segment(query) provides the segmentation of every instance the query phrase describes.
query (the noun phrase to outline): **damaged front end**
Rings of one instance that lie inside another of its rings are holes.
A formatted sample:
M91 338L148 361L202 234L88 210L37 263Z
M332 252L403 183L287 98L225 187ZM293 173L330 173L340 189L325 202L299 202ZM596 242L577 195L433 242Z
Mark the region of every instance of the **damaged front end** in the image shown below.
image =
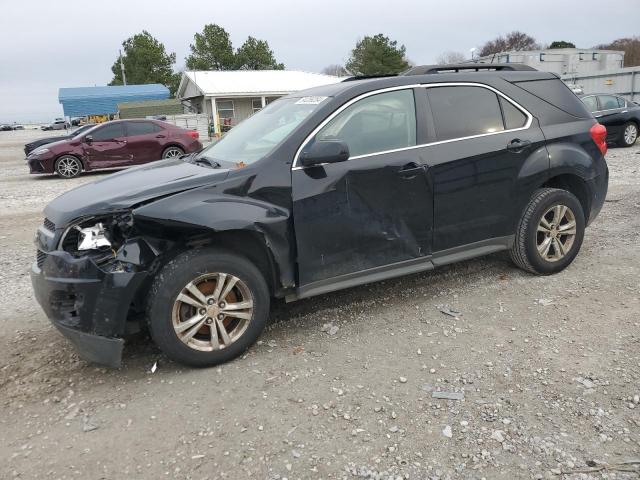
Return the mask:
M37 258L32 267L31 276L36 298L50 320L73 344L84 359L113 367L120 366L125 334L133 333L137 323L128 322L131 312L135 312L136 295L149 277L150 270L159 252L147 241L136 234L131 212L125 211L82 219L63 229L58 229L49 221L39 228L36 236Z

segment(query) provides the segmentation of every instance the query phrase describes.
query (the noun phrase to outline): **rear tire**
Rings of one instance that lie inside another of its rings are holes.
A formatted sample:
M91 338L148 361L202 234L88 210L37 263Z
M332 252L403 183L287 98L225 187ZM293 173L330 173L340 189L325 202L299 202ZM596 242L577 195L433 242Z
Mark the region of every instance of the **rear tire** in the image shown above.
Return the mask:
M56 174L60 177L65 179L69 179L77 177L82 171L82 163L77 157L70 155L65 155L56 160L55 167Z
M188 250L167 263L157 274L151 287L147 310L147 317L151 337L160 349L172 360L194 367L207 367L228 361L240 355L255 342L267 323L270 305L269 290L263 276L256 266L244 257L219 249Z
M635 144L638 137L638 125L633 122L629 122L623 126L621 135L620 142L624 147L630 147Z
M516 265L526 271L541 275L549 275L561 271L571 263L579 252L584 237L585 223L585 217L581 204L573 194L565 190L550 188L544 188L535 191L519 223L510 253L511 258Z
M162 154L162 158L165 159L172 158L176 158L181 156L185 154L184 150L179 147L175 146L170 146L165 149Z

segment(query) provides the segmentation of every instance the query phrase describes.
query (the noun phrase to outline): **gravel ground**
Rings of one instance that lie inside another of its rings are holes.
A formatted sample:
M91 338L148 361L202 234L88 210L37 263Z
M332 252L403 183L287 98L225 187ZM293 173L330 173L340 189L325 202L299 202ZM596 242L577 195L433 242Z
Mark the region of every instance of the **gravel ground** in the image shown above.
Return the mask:
M20 147L40 132L0 132L0 284L4 305L0 312L0 478L141 478L218 479L493 478L638 479L622 462L640 460L640 147L610 150L607 156L611 172L609 196L601 215L587 231L581 254L566 271L551 277L534 277L514 268L504 255L496 255L392 281L369 285L273 308L273 322L257 344L240 359L215 369L189 370L168 361L145 339L126 347L124 368L110 371L81 361L63 338L51 327L33 298L27 273L34 254L32 239L45 204L60 193L105 174L93 174L71 181L28 176Z

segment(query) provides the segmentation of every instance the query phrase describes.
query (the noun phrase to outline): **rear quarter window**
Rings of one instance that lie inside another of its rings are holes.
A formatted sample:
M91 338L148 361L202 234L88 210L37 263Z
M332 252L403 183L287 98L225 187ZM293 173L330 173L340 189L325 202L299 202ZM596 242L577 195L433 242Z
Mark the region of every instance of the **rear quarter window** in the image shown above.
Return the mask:
M579 98L559 79L548 79L544 80L540 80L520 82L514 84L544 101L554 106L575 117L582 118L588 118L591 116L587 109Z

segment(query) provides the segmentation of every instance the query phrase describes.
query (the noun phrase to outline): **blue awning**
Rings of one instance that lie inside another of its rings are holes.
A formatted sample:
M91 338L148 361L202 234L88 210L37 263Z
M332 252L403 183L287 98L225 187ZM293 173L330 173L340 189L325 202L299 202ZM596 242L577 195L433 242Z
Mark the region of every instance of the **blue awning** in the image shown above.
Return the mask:
M59 88L59 103L62 104L65 116L72 117L78 117L90 115L113 114L118 111L117 105L120 103L143 100L161 100L171 97L168 88L160 84L146 84L142 85L110 86Z

